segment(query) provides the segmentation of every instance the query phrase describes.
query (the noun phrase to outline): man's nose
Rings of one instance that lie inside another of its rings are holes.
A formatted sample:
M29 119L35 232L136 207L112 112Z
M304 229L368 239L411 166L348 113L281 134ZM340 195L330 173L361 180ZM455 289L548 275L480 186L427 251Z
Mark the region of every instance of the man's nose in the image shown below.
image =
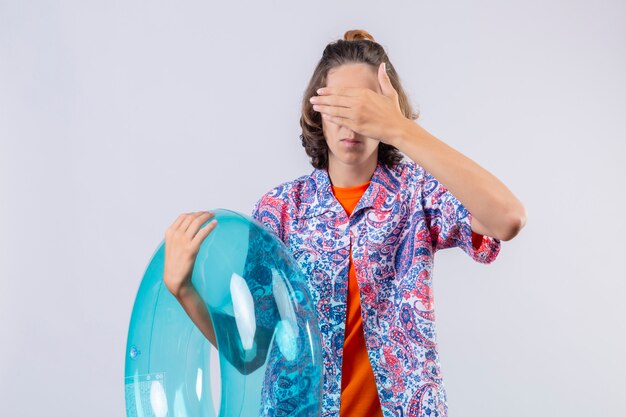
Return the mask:
M348 128L345 128L341 133L341 138L354 139L356 139L357 134L355 132Z

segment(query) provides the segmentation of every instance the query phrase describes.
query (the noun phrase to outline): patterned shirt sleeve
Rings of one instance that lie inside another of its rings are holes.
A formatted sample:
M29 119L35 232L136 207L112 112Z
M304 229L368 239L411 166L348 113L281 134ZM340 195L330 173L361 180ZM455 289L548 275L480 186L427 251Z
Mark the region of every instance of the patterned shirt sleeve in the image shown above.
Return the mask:
M273 189L261 197L256 203L251 214L251 217L264 225L267 229L284 242L284 236L282 224L285 216L284 207L285 202L277 196L278 191L277 189Z
M501 243L499 239L489 236L477 234L471 230L471 223L472 215L456 197L440 182L424 169L424 180L422 188L422 205L424 210L426 223L430 231L432 241L433 253L441 249L459 247L473 259L478 262L488 264L495 260L501 248Z

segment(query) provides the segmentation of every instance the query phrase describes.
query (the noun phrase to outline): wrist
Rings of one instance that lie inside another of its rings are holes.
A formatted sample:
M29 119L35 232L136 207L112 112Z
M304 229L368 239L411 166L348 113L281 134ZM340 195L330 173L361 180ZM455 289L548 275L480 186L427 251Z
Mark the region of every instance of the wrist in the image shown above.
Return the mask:
M412 120L407 118L403 118L400 122L396 124L396 128L395 130L387 142L390 145L402 151L406 143L411 140L416 134L416 128L419 126Z

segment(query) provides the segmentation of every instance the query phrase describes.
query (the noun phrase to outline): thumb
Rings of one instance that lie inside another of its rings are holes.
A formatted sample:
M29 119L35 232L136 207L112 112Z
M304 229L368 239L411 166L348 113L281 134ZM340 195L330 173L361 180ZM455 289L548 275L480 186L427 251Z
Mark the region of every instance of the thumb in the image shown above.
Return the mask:
M386 70L386 63L384 62L379 66L378 77L379 83L381 88L382 94L388 97L395 97L395 90L392 85L390 79Z

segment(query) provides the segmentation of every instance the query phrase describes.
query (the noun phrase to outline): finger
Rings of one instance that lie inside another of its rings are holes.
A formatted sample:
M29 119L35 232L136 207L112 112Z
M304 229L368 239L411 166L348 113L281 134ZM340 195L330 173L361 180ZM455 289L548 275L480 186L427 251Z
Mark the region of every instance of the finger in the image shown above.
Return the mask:
M177 218L170 226L166 231L166 239L169 234L170 234L175 232L181 228L183 227L187 228L184 225L190 213L181 213Z
M210 218L214 217L214 213L204 212L199 212L199 214L195 215L188 227L184 232L186 236L190 239L197 233L201 225L205 223Z
M322 114L322 117L328 122L336 124L340 126L345 126L356 132L358 130L355 126L355 124L351 119L347 118L337 117L330 115L326 114Z
M174 222L174 223L171 224L169 228L173 230L177 229L185 218L186 213L183 213L179 215Z
M339 124L345 124L344 122L350 121L350 116L346 110L338 110L335 108L333 109L325 110L322 112L322 116L326 121Z
M317 105L326 105L340 107L352 107L354 103L355 98L351 97L341 96L331 95L333 96L315 96L312 102L314 106Z
M347 117L348 112L346 108L342 107L329 106L325 105L315 105L314 104L313 109L320 112L320 113L329 115L337 117Z
M201 225L207 221L210 218L214 216L214 214L204 211L200 211L198 212L194 212L191 217L191 220L187 228L184 232L191 239L199 229Z
M201 211L196 211L198 212L190 212L185 214L185 217L177 230L184 233L189 227L191 223L198 215L202 213Z
M322 87L317 90L318 95L327 95L348 96L352 96L350 97L358 96L364 88L356 87Z
M199 231L196 234L192 240L192 244L199 247L209 233L213 230L214 230L217 225L217 219L215 219L210 222L203 228Z
M321 117L329 123L337 124L340 125L339 121L332 116L328 114L323 113L322 112Z

